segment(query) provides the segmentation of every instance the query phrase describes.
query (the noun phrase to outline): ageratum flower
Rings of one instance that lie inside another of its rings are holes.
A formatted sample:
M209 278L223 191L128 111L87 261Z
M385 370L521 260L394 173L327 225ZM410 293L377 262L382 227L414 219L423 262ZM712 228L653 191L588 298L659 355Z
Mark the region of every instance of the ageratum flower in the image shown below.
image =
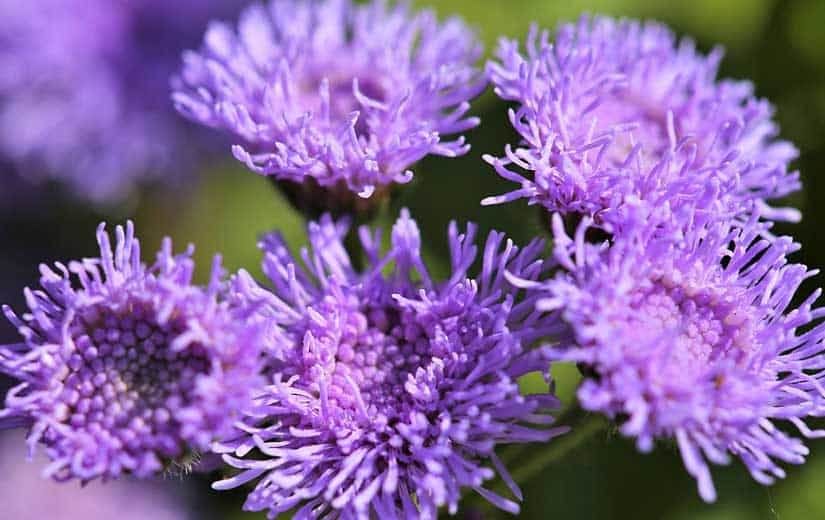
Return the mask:
M407 183L413 178L409 166L431 153L451 157L468 152L463 137L442 143L441 136L462 132L479 124L478 118L465 118L469 100L479 94L486 83L474 66L482 51L472 32L458 18L439 23L431 11L412 13L405 4L390 6L379 0L361 6L350 0L305 1L273 0L267 6L253 5L242 13L237 30L218 22L209 27L201 51L186 53L173 98L180 113L199 123L232 132L240 144L233 148L234 156L254 171L280 181L299 207L344 209L365 204L353 198L353 191L364 199L386 191L391 183ZM322 203L308 199L327 198Z
M655 239L656 233L646 230L614 243L610 249L585 244L583 223L573 241L564 232L560 216L554 215L557 260L569 270L546 284L546 297L537 304L540 309L560 311L573 339L556 347L557 357L585 366L586 377L577 394L584 409L601 412L620 421L622 434L635 438L638 449L644 452L651 450L655 439L675 439L688 472L697 480L700 496L708 502L716 499L708 463L725 464L731 454L740 458L756 481L768 485L785 474L777 462L802 463L808 451L801 440L774 425L777 420L790 420L805 437L820 436L825 432L808 430L804 418L825 415L823 347L825 308L811 308L820 293L819 289L795 308L790 304L800 283L814 273L802 265L788 263L787 255L799 248L788 236L769 241L760 237L763 230L753 222L745 230L727 226L690 230L683 242Z
M13 173L28 180L55 179L65 184L79 197L100 203L111 203L129 195L136 184L145 181L175 181L194 167L195 146L191 128L174 115L168 100L169 78L177 67L182 49L196 43L209 18L225 13L234 0L187 0L172 2L153 0L108 1L104 0L29 0L21 2L5 1L0 4L0 163L5 175Z
M508 271L530 280L538 280L546 266L537 258L542 246L537 240L520 250L500 233L492 232L484 245L479 276L471 278L467 271L476 259L475 225L460 235L454 223L449 232L452 274L446 282L434 282L421 258L419 229L405 210L393 228L389 252L380 253L380 231L373 235L364 227L360 232L368 267L357 273L342 243L348 227L345 221L334 222L328 215L309 226L310 251L302 250L306 271L292 258L280 236L269 236L261 243L266 255L263 268L272 282L272 288L259 287L244 271L236 278L237 295L260 309L260 318L268 324L273 378L242 436L223 445L226 462L244 471L214 486L221 490L259 479L244 505L247 510L269 510L270 518L297 507L295 518L339 517L344 518L436 518L438 506L446 505L454 514L463 487L472 488L501 508L516 513L518 505L481 487L496 472L485 465L488 459L520 499L520 492L493 451L497 444L547 440L565 430L539 427L554 420L547 411L558 404L551 392L521 396L517 378L533 371L548 375L547 349L526 350L535 339L555 331L555 321L533 310L536 297L508 285L503 276Z
M193 450L203 450L229 430L251 398L252 391L261 384L259 370L260 327L248 324L244 312L219 299L221 268L216 260L208 288L190 285L194 266L190 254L172 256L170 239L166 239L154 265L148 267L140 262L140 249L130 221L125 229L117 227L117 243L113 251L102 223L97 232L101 257L56 265L56 271L41 265L41 290L25 290L29 311L19 317L6 306L3 311L18 329L23 341L0 348L0 370L22 382L7 393L5 410L0 411L1 427L28 426L30 450L42 443L51 462L44 473L58 480L112 478L128 473L142 478L161 470L165 463L178 462ZM72 274L81 286L72 287Z
M503 40L497 50L498 62L488 62L487 73L500 97L518 104L510 113L510 121L523 139L515 148L508 146L504 158L486 157L500 176L520 186L507 194L485 199L483 204L495 204L524 198L551 211L591 216L603 228L619 226L624 218L623 204L628 197L641 198L657 208L665 204L691 212L737 214L755 205L764 217L792 220L800 218L796 210L770 208L765 201L781 197L799 189L799 174L788 170L788 163L798 155L792 144L776 139L777 127L771 118L773 108L765 101L754 98L750 82L715 79L722 53L718 48L706 56L696 51L691 40L677 41L668 27L655 23L582 17L578 24L560 24L555 39L533 27L526 43L527 55L521 55L517 41Z

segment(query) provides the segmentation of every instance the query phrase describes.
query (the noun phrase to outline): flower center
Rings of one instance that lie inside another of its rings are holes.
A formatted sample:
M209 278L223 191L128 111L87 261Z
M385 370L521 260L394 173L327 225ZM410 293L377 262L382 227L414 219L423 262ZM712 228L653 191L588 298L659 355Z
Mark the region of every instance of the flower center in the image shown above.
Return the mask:
M443 316L436 310L422 314L399 304L395 300L377 301L353 293L345 297L328 295L309 309L310 318L293 331L303 342L300 363L288 363L301 368L302 372L289 374L299 376L303 387L322 400L326 393L328 413L333 422L389 421L406 416L413 409L416 400L428 399L428 390L420 391L423 386L436 391L436 386L443 377L441 360L448 354L459 356L478 335L482 322L481 318L476 319L476 327L468 327L464 309L454 306Z
M114 438L128 446L138 443L169 456L177 455L181 449L176 418L170 412L188 404L194 390L197 375L209 371L208 359L201 345L189 344L183 352L175 352L169 346L185 329L184 319L172 317L164 324L157 323L153 309L144 302L133 300L114 309L102 304L89 307L70 324L69 333L74 340L75 349L67 354L68 371L62 381L64 406L56 411L57 419L102 438Z
M625 128L616 134L605 155L603 166L619 167L624 164L636 144L643 143L637 158L643 171L648 171L660 161L670 145L667 128L667 114L644 97L628 88L622 92L604 99L586 120L585 130L589 130L590 121L594 118L598 121L593 135L597 135L618 126Z
M300 84L298 96L300 111L310 111L314 114L318 114L321 108L321 102L319 94L321 84L326 78L329 86L329 116L334 130L339 130L338 125L347 119L352 112L359 111L359 116L355 126L356 135L360 137L367 137L369 128L365 111L353 92L353 80L358 78L358 89L362 95L374 101L381 103L385 101L387 96L380 82L372 78L373 74L365 73L353 75L351 70L347 69L340 72L335 71L342 68L338 65L325 69L319 69L320 73L308 74Z
M653 280L649 286L636 292L631 307L642 319L626 325L629 337L642 348L651 342L671 341L674 348L657 350L667 366L678 367L678 371L695 371L700 374L711 364L722 359L730 360L736 363L744 362L757 347L753 323L746 309L741 306L738 297L717 290L694 286L689 283L679 283L671 278L663 277Z

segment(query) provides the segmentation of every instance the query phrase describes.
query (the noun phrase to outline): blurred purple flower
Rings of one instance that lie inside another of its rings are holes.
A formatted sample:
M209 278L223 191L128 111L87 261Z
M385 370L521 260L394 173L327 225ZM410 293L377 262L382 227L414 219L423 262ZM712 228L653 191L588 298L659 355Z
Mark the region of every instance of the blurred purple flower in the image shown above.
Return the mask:
M0 470L5 480L0 490L0 518L12 520L58 520L62 519L77 520L110 520L114 518L121 520L184 520L192 517L186 511L186 503L181 493L187 491L180 482L166 481L153 483L142 481L100 483L96 482L82 487L66 486L43 480L37 469L39 461L28 461L19 448L22 438L17 434L5 433L0 438Z
M504 271L537 281L547 269L538 256L543 245L538 240L519 250L499 232L491 232L484 246L479 276L471 279L468 270L477 259L473 224L461 235L454 223L449 230L452 276L442 284L433 281L421 258L419 229L405 209L394 226L389 252L381 254L380 234L361 227L360 234L369 267L357 273L342 243L349 225L326 216L308 227L311 249L301 251L307 271L301 268L278 235L267 236L261 246L265 250L264 270L273 284L271 289L260 287L243 270L235 280L236 295L260 309L260 318L268 325L273 378L241 437L223 444L226 462L244 471L214 485L218 489L232 488L260 477L244 508L255 511L269 509L271 516L298 507L294 518L318 518L330 514L350 518L436 518L440 505L455 513L463 487L472 488L499 507L517 513L519 505L480 487L498 471L518 499L521 494L493 450L498 444L548 440L566 429L539 427L554 422L548 411L558 405L551 392L521 396L517 378L531 372L541 372L550 380L546 349L525 350L533 341L554 331L557 322L534 310L535 296L507 285ZM495 471L483 465L491 459Z
M114 252L102 224L97 231L101 257L56 265L56 272L41 264L41 290L24 290L29 311L18 318L6 305L3 310L22 336L23 342L0 347L0 370L22 382L8 392L0 418L1 427L27 426L30 430L28 443L32 451L42 443L51 462L44 473L58 480L112 478L128 472L142 478L163 469L164 464L184 462L192 450L203 450L227 432L251 400L252 391L262 383L259 374L260 327L246 322L247 315L219 298L221 270L216 258L210 285L205 289L190 284L194 266L189 254L172 256L170 239L166 239L153 267L141 264L139 245L130 222L125 229L118 227ZM72 288L72 273L82 287Z
M799 248L788 236L769 241L760 237L764 230L753 222L744 230L722 225L689 231L683 242L659 239L649 228L614 243L612 247L588 245L583 238L588 222L582 224L573 240L565 234L559 214L554 216L556 258L569 271L544 284L546 295L537 308L560 313L571 330L571 342L562 341L554 350L559 359L578 362L587 375L577 394L583 407L620 420L622 434L635 438L639 450L650 451L656 438L675 438L688 472L697 479L701 498L712 502L716 495L707 463L727 464L729 453L739 457L757 481L768 485L785 474L773 459L795 464L802 463L809 450L798 438L774 425L775 420L790 420L804 437L823 437L825 431L811 431L802 420L808 416L825 416L823 323L825 308L811 308L821 291L817 290L796 309L790 304L800 283L814 274L801 264L789 264L785 256Z
M628 198L641 198L655 207L666 205L692 213L737 214L755 207L764 217L789 220L800 218L797 210L770 208L765 201L786 195L800 188L798 172L788 172L788 165L798 154L789 142L774 139L778 130L772 119L772 106L754 97L751 83L715 79L722 53L718 48L707 56L698 53L689 39L677 42L670 29L657 23L582 17L578 24L560 24L554 41L534 27L526 41L527 56L521 55L517 41L502 40L497 51L499 62L489 62L486 70L500 98L518 103L509 120L523 139L515 148L508 146L504 158L484 157L501 176L520 186L507 194L485 199L483 204L494 204L524 198L553 212L586 214L607 229L622 224L624 203Z
M234 133L240 144L233 148L234 156L254 171L279 180L314 183L341 196L354 192L367 199L377 190L382 192L392 183L405 183L413 179L409 166L431 153L451 157L468 152L463 137L444 143L441 136L462 132L479 124L479 119L464 117L469 108L468 101L480 93L486 82L474 65L481 55L481 47L471 31L457 18L438 23L431 11L412 12L404 3L389 7L386 2L375 0L361 6L349 0L306 1L272 0L267 6L253 5L242 13L237 30L223 23L214 23L207 32L202 50L187 53L173 96L178 110L189 119Z
M175 181L193 166L195 154L191 130L177 118L168 99L169 78L178 65L182 50L195 43L209 19L227 12L234 0L216 0L167 2L159 0L30 0L0 2L0 158L12 166L6 169L30 180L50 178L62 181L80 197L99 203L114 203L129 195L136 184L143 180Z

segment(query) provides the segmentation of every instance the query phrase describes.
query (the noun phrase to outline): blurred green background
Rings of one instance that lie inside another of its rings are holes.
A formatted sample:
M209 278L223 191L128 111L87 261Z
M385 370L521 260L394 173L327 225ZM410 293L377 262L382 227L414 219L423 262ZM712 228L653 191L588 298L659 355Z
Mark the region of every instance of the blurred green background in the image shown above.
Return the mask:
M490 54L499 35L522 38L531 22L552 28L559 20L573 20L583 12L661 19L682 35L690 35L704 51L720 43L727 49L721 75L753 80L758 94L774 102L783 137L794 142L802 151L796 166L801 170L806 190L786 202L804 210L802 224L780 226L779 232L792 234L804 245L796 260L814 267L825 266L825 243L818 238L818 223L825 222L822 168L825 163L825 0L705 0L658 2L641 0L545 1L493 0L429 0L414 3L435 8L440 16L459 14L478 30ZM119 221L134 217L146 254L156 249L163 235L171 235L181 249L189 242L196 243L201 279L206 274L211 256L221 251L228 269L245 268L258 274L260 257L254 245L258 234L278 227L296 248L304 242L303 222L265 181L228 158L225 163L206 167L201 181L173 194L149 189L131 205L95 212L61 198L56 188L45 188L34 209L0 208L0 242L4 247L0 268L7 280L0 296L19 308L21 286L36 282L35 263L95 254L94 227L99 220ZM701 503L692 480L684 470L674 445L660 444L652 455L638 454L631 442L603 427L522 483L525 496L522 518L634 519L794 519L825 518L825 441L812 442L812 456L804 467L789 467L787 479L770 488L755 484L739 463L713 470L720 499L714 506ZM482 153L500 154L505 144L517 140L506 119L506 105L489 92L474 104L484 124L466 135L474 147L467 156L457 159L430 158L417 165L415 182L403 189L383 219L385 228L401 206L409 207L422 228L429 259L443 273L446 250L445 228L450 219L479 221L483 231L492 228L503 230L522 243L541 232L535 212L523 202L483 209L478 202L482 197L509 189L480 158ZM239 512L240 493L214 493L201 481L195 518L254 519L258 516ZM562 396L570 400L576 380L575 368L561 366L554 369ZM469 500L461 514L469 518L501 518L509 516ZM543 448L539 446L516 455L510 465L514 472L537 458ZM824 283L821 275L810 281L807 290ZM5 323L1 339L7 339L11 331Z

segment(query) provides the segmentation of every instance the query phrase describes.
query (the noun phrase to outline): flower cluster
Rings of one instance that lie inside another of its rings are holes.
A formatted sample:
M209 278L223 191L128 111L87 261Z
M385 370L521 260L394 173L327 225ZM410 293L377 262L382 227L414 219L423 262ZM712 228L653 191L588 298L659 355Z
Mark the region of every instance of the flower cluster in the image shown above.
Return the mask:
M534 340L555 332L556 320L535 310L536 295L507 284L506 272L537 282L548 267L537 257L543 244L536 240L522 250L492 231L483 247L482 270L473 278L467 273L477 256L474 225L461 234L453 223L449 233L452 273L446 282L433 281L420 255L421 238L415 223L405 210L392 229L390 249L381 255L379 234L360 229L367 267L356 271L342 243L348 224L326 216L309 227L310 250L302 251L306 271L293 259L279 235L268 235L261 245L265 253L264 269L272 284L263 288L242 271L235 280L237 296L260 308L260 319L270 325L269 338L273 379L248 419L244 435L221 446L228 464L244 470L238 475L215 485L221 490L260 478L246 503L247 510L269 510L272 516L300 506L294 518L315 518L334 511L346 518L401 517L436 518L439 505L455 513L462 487L472 488L503 509L517 513L518 505L481 487L495 472L483 463L489 459L517 496L521 495L493 451L497 444L547 440L565 430L541 426L554 422L548 411L558 405L552 394L520 395L517 378L532 371L549 375L548 349L527 349Z
M610 231L625 224L625 201L641 199L656 207L668 204L680 218L697 213L723 217L755 209L765 217L798 220L798 211L769 208L766 201L787 195L799 188L798 172L788 172L788 163L798 155L791 143L774 139L777 130L769 103L753 97L751 83L715 79L722 52L716 50L706 57L696 51L689 39L678 43L670 30L657 23L582 17L578 24L561 24L553 41L548 33L533 28L526 42L527 56L520 54L518 41L502 40L497 52L499 62L489 62L487 71L499 97L517 103L509 118L523 141L514 147L508 146L504 158L484 157L502 177L520 186L506 195L484 199L487 205L524 198L551 211L591 216L596 224Z
M49 461L44 473L59 481L148 477L205 451L227 463L215 489L250 488L244 509L304 519L437 518L440 509L455 514L463 493L474 491L499 509L518 514L522 492L495 451L502 445L550 441L570 428L554 425L558 407L550 363L576 362L584 376L576 394L582 408L608 416L645 453L660 439L673 439L706 502L716 498L709 467L737 457L760 484L784 477L783 463L803 463L808 451L803 439L825 436L805 421L825 414L825 308L815 306L820 290L798 299L799 286L816 272L788 258L800 247L792 238L771 234L772 220L796 220L798 211L769 205L799 188L794 146L777 138L770 105L754 97L750 83L716 79L721 53L701 54L662 25L598 17L560 26L554 35L532 29L523 55L517 42L504 40L483 76L474 66L481 53L474 35L459 19L438 22L432 13L378 0L272 0L243 9L237 28L216 21L208 27L201 51L187 51L172 87L174 105L185 118L235 134L234 156L272 180L310 220L307 246L294 256L277 231L262 237L264 284L242 269L227 280L217 259L207 285L194 285L191 252L175 256L167 238L152 265L142 263L132 224L117 228L114 246L101 223L97 235L101 256L40 269L40 289L24 291L28 311L19 315L3 307L22 340L0 347L0 372L19 380L0 411L0 428L26 427L31 451L42 445ZM143 0L108 9L97 1L39 0L0 9L0 151L19 161L34 157L73 176L97 175L93 199L117 191L167 149L166 124L152 112L160 99L142 87L169 71L135 63L160 63L176 42L143 39L138 20L186 18L166 12L198 3ZM402 210L385 241L380 229L350 227L353 217L366 221L398 185L412 180L411 166L427 155L457 156L469 150L462 137L441 141L479 124L466 113L489 79L505 103L521 142L486 160L518 189L481 202L492 205L524 198L550 215L554 251L548 255L540 238L520 248L495 230L477 245L477 225L448 227L449 273L439 280L421 256L426 244L408 210ZM12 139L5 139L20 113L38 108ZM524 376L544 376L540 392L524 391ZM496 477L510 492L492 491Z
M479 119L465 117L471 100L486 86L483 78L474 66L482 51L471 31L457 18L438 23L430 11L411 13L405 5L387 6L384 1L359 5L349 0L312 1L272 0L267 6L253 5L242 13L237 30L219 22L209 27L201 51L186 53L174 96L176 106L184 116L205 125L233 132L240 143L233 148L234 156L254 171L287 182L288 191L300 204L317 204L316 212L355 205L349 194L356 193L363 199L387 190L391 183L407 183L413 178L409 166L431 153L450 157L466 153L469 148L462 138L443 143L442 136L458 133L478 125ZM327 194L320 205L315 201L320 191Z
M250 405L254 390L261 386L259 353L263 341L262 328L248 320L249 310L230 305L219 293L223 292L220 267L216 260L208 288L190 285L194 266L188 254L173 257L170 240L166 239L154 265L148 267L141 262L139 245L130 222L126 228L118 227L114 251L102 223L97 232L101 257L56 265L56 271L41 265L41 290L25 290L28 312L19 316L6 306L3 311L17 328L24 341L0 347L0 370L21 381L6 395L6 406L0 413L0 426L29 426L29 446L44 445L51 462L44 472L58 480L112 478L127 473L142 477L161 471L167 463L182 461L191 450L208 450L211 442L227 434L244 409ZM72 274L81 287L73 288Z
M188 130L169 109L168 83L182 49L196 41L202 26L210 17L222 14L234 3L230 0L175 1L136 0L112 2L104 0L31 0L2 2L0 6L0 163L8 163L8 171L31 180L46 178L60 180L80 197L98 203L112 203L130 194L135 184L142 180L174 181L195 158Z
M560 271L548 282L517 281L521 287L544 292L536 307L558 316L568 329L555 339L553 359L579 363L585 377L577 393L581 406L618 420L622 434L635 438L640 451L652 450L655 439L675 438L688 472L697 479L701 498L712 502L716 497L707 462L726 463L731 454L739 457L757 481L768 484L785 472L776 462L802 463L808 451L803 442L773 422L788 419L805 438L825 435L809 429L803 419L825 415L825 391L822 383L825 330L819 325L825 309L812 307L820 292L816 291L796 308L791 304L801 282L815 273L786 259L799 246L788 237L774 237L764 219L797 219L797 211L771 208L766 202L798 189L798 175L787 170L796 153L791 144L776 140L769 104L753 98L749 83L715 80L721 52L700 56L688 40L677 44L671 32L660 24L584 17L576 25L562 24L551 42L549 33L533 30L527 41L527 57L521 55L515 42L503 41L487 70L499 96L519 104L509 117L524 141L502 159L487 157L499 174L520 184L519 189L485 203L504 202L524 197L551 212L555 252ZM607 231L610 239L600 244L586 240L592 227ZM581 218L573 238L567 235L564 216L573 214ZM532 180L512 169L531 171Z

